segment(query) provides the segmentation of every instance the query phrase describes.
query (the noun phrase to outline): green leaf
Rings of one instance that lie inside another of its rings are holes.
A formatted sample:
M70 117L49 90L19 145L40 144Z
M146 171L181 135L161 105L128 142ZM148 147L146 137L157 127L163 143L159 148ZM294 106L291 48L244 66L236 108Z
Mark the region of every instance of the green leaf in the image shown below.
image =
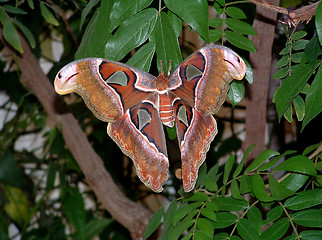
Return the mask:
M291 57L291 61L295 63L300 63L303 57L304 52L303 54L303 52L299 52L295 53L292 53Z
M322 226L322 217L321 219L322 214L322 210L320 209L308 209L310 210L305 210L298 212L294 213L292 216L293 221L297 224L307 227L312 227L321 228Z
M221 30L215 29L210 29L209 32L209 37L211 42L215 42L222 38L223 32Z
M162 60L163 67L163 71L168 74L168 68L171 60L172 62L171 66L174 70L182 61L182 58L179 46L178 40L173 29L170 21L166 13L161 12L156 24L155 28L153 33L155 37L156 45L157 61L159 72L161 72L161 65L160 60Z
M292 44L292 49L296 51L299 50L303 50L309 41L307 40L301 39L299 40L298 40Z
M242 82L238 81L232 81L232 82L228 91L228 96L230 100L233 107L234 107L239 103L240 103L243 97L245 92L245 88Z
M273 79L281 79L287 76L289 72L289 69L287 67L283 67L285 68L282 68L277 71L273 74Z
M283 115L288 122L291 123L293 120L293 109L291 103Z
M212 236L210 237L203 232L204 231L200 231L198 232L194 232L194 240L212 240Z
M255 229L258 234L262 233L261 232L263 219L262 221L262 215L260 211L257 207L253 205L253 206L250 207L247 213L247 219L249 220L249 224Z
M303 209L312 207L317 205L322 204L322 189L315 189L311 190L307 190L302 192L300 192L295 196L286 200L284 204L286 208L290 209L291 210L301 210Z
M5 152L7 153L1 154L0 165L0 182L4 184L5 184L22 188L26 186L25 185L22 173L15 159L14 154L10 151Z
M234 172L233 174L233 178L237 177L240 173L243 167L245 161L250 152L251 152L256 145L257 144L252 144L254 145L250 145L246 150L243 156L241 161L240 162L238 166Z
M281 184L285 186L287 188L293 191L296 191L300 189L307 181L309 177L308 175L295 173L292 173L286 177Z
M149 221L146 227L144 236L143 238L144 240L148 238L159 226L160 225L163 213L163 206L157 210L153 215Z
M199 230L203 233L211 240L214 234L214 224L211 220L204 218L198 218L197 221L197 226Z
M321 2L320 2L316 10L315 19L316 30L317 32L320 44L322 44L322 6Z
M198 210L196 208L195 210L191 211L180 223L175 226L169 234L169 238L167 239L171 239L175 240L178 239L181 234L186 230L194 223L194 219L191 219L197 214Z
M283 208L281 206L277 206L273 208L269 211L268 211L266 220L263 221L263 225L265 225L269 223L273 222L279 218L280 218L283 213Z
M248 82L248 83L252 84L253 82L253 71L251 66L247 60L243 58L244 61L246 65L246 71L245 78Z
M163 229L160 240L161 239L162 240L166 239L168 231L172 226L173 220L173 218L177 210L177 205L178 205L176 200L175 200L173 201L172 201L168 208L166 213L163 218Z
M275 68L280 68L285 66L288 65L289 61L289 56L287 55L283 55L285 56L281 56L283 57L276 63Z
M202 208L201 212L201 216L202 215L209 219L213 221L217 221L216 214L212 209L205 207L206 208Z
M214 28L218 28L222 26L223 24L223 19L221 18L213 18L209 20L209 25ZM220 32L222 33L221 30Z
M262 233L261 238L261 239L266 240L271 240L282 239L282 237L286 232L290 224L290 222L288 218L283 218L274 223L266 230Z
M284 48L283 48L279 54L280 55L284 55L289 54L290 50L291 50L289 45L288 45Z
M314 67L313 67L309 64L301 64L299 68L295 71L294 71L292 75L286 78L282 83L278 89L277 93L275 95L275 99L276 107L278 114L280 120L281 117L287 109L288 107L296 96L301 91L311 75L315 69Z
M97 2L98 4L100 0L90 0L84 9L81 14L81 19L79 29L81 29L83 25L84 21L86 18L86 17L89 13L93 7L97 5Z
M269 174L269 181L270 191L272 196L275 200L280 201L296 193L288 189L277 181L272 174Z
M297 31L299 32L295 32L291 37L292 40L294 41L304 37L307 35L307 32L303 31Z
M202 202L195 202L183 206L178 209L173 218L173 226L174 226L180 221L188 214L194 211L195 210L203 204Z
M95 219L95 218L93 219L85 225L85 234L84 239L92 239L96 236L100 234L104 229L114 221L112 218L108 219L109 218Z
M247 18L245 14L242 9L241 9L237 7L227 7L226 10L226 14L235 19L245 19Z
M43 3L41 0L40 5L41 14L48 23L54 25L54 26L58 26L59 24L57 20L50 10L47 7L44 3L44 1Z
M242 175L244 176L242 176L238 179L240 183L240 192L241 194L245 194L251 192L252 190L252 176Z
M231 197L217 196L219 197L214 198L213 202L218 206L219 211L228 211L235 212L239 211L244 210L249 206L249 203L244 199L238 200Z
M126 64L137 68L142 70L148 73L151 65L152 59L154 55L155 51L155 43L153 42L149 42L141 47L127 62Z
M232 18L227 18L225 21L226 24L229 28L238 33L248 35L252 35L257 36L257 34L256 32L251 25L247 23L240 20L239 20Z
M303 130L308 123L321 112L322 108L322 71L321 66L320 66L311 86L305 100L305 116L303 120L303 123L301 131L303 131Z
M304 51L306 56L310 63L314 65L317 60L319 56L322 52L322 48L320 42L319 44L318 38L316 34L314 34L313 38L309 41L305 47Z
M199 34L205 41L209 43L208 28L208 17L209 19L208 10L208 5L206 0L201 0L197 1L193 0L178 0L174 1L170 0L164 0L164 2L169 9L174 13L181 18Z
M114 0L113 2L113 6L109 19L109 26L108 31L111 32L118 26L123 22L135 14L139 12L151 4L152 0Z
M3 27L3 35L6 41L16 49L19 53L23 53L23 49L21 43L18 33L15 27L10 19L7 19Z
M34 37L30 30L24 25L19 21L16 19L13 20L14 23L21 31L27 39L29 42L31 47L34 48L36 46L36 42Z
M248 173L256 169L263 163L270 158L281 154L273 150L269 149L264 149L266 150L263 150L245 170L245 173Z
M168 11L168 16L175 33L175 36L178 38L180 36L182 29L182 20L176 15L170 11Z
M276 158L269 161L263 165L258 168L257 170L258 172L263 171L265 171L269 169L275 165L281 158L291 154L293 154L297 152L294 150L287 150L287 151L277 157Z
M235 159L236 156L235 155L231 155L228 159L225 164L223 179L223 184L225 184L228 180L228 178L232 169Z
M215 202L211 201L207 201L205 207L206 205L206 208L210 209L216 212L218 212L219 208L218 210L218 206Z
M316 170L314 165L312 161L307 157L302 155L298 155L293 157L292 157L283 162L273 169L273 172L280 170L283 170L293 172L301 173L310 175L315 176L317 176Z
M57 171L58 167L57 169L57 163L53 162L49 164L48 174L47 175L46 188L46 192L49 192L53 188L55 181Z
M311 145L304 149L303 153L301 154L303 155L307 155L312 152L314 151L322 145L322 143L319 143Z
M15 14L20 14L24 15L28 13L27 12L17 7L15 7L11 5L4 5L3 7L7 12Z
M253 187L253 191L256 197L261 201L266 202L270 202L274 200L271 196L268 195L266 191L264 182L260 175L259 174L255 174L252 178Z
M85 232L86 214L84 206L84 201L82 196L76 187L72 187L70 188L66 198L63 202L63 210L68 219L73 225L80 235L80 236L84 236Z
M121 24L117 31L112 37L108 39L105 45L105 57L112 60L118 61L120 60L133 49L139 46L148 39L151 34L156 22L158 14L156 9L149 8L144 10L128 19Z
M224 32L225 36L230 43L239 48L256 53L257 51L253 43L246 37L238 33L227 30L225 31Z
M228 233L224 232L220 233L219 233L215 235L214 234L213 240L224 240L228 239Z
M202 188L205 186L205 180L207 173L207 165L205 161L201 166L198 173L198 178L196 184L195 189Z
M253 227L249 222L249 220L243 218L241 219L240 219L237 225L237 229L239 234L243 239L252 240L258 240L260 235L259 234Z
M293 99L293 103L294 107L297 117L298 120L301 121L302 121L305 115L305 105L304 101L300 95L298 95Z
M299 234L301 238L301 240L318 240L322 239L322 230L306 230L308 231L303 231Z
M6 201L3 206L3 208L5 212L19 227L23 227L25 222L26 220L27 222L30 212L30 211L28 199L25 193L19 188L13 187L8 185L2 184L1 186L3 189L5 194L6 200Z
M242 196L240 194L238 183L236 179L233 179L231 183L231 193L233 198L238 199L242 199Z
M31 9L34 9L34 5L33 0L27 0L28 4Z
M214 225L215 229L219 229L228 227L235 223L238 219L237 215L234 214L229 212L219 212L217 213L216 214L217 222L214 223Z
M217 175L218 170L219 166L217 163L215 166L210 169L206 176L205 181L205 186L209 191L213 191L214 192L218 190L218 188L217 181L220 175Z
M208 198L208 195L203 192L196 192L194 193L190 196L183 199L184 202L189 201L196 201L200 202L208 200L209 196Z

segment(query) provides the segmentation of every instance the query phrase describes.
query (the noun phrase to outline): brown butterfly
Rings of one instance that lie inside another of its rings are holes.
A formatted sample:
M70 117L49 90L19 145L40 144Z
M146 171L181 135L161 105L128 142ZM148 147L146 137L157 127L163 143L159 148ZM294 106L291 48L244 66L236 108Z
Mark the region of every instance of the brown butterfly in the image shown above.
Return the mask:
M97 58L92 58L77 60L67 65L57 73L54 85L57 93L64 94L75 92L79 94L96 117L103 121L109 122L107 130L108 134L118 145L123 152L132 159L139 177L144 184L156 192L161 192L163 185L168 178L169 164L167 153L165 136L162 123L169 127L173 127L175 121L179 146L181 151L183 188L187 192L194 188L198 174L198 169L204 161L211 142L214 138L217 132L216 122L212 115L217 112L224 101L232 79L242 80L246 71L246 66L243 60L233 51L223 46L209 45L191 55L176 68L169 77L163 71L157 78L136 68L118 62Z

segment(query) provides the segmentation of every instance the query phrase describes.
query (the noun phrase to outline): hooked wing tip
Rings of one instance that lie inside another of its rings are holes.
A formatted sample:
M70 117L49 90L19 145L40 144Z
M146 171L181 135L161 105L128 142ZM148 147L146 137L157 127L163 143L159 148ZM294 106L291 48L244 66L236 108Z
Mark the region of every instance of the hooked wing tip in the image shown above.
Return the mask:
M67 65L67 66L60 70L56 76L55 79L54 83L55 91L61 95L66 94L73 92L76 88L76 83L75 78L78 74L76 67L76 65Z
M228 51L224 51L224 60L227 64L229 73L230 73L231 77L235 79L240 80L245 76L246 70L246 65L245 63L240 56L239 56L234 52L229 49L226 50Z

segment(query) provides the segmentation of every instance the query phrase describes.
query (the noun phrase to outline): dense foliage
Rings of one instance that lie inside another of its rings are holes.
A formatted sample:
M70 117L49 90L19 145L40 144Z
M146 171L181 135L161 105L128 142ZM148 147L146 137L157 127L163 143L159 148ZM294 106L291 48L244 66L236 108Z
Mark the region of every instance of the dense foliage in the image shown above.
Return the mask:
M130 234L101 207L96 197L88 187L77 161L66 147L59 126L53 126L44 109L33 94L20 83L21 74L16 59L24 50L19 34L26 38L40 62L45 61L50 66L47 75L51 81L62 66L75 59L90 57L101 57L126 63L156 75L160 70L160 59L166 69L172 60L172 70L195 49L195 42L187 41L186 37L192 29L206 43L214 42L227 45L237 51L247 62L246 83L232 82L228 95L231 104L226 106L233 112L232 106L238 106L245 94L245 87L250 88L253 81L251 66L247 61L249 52L256 53L256 47L246 36L258 34L252 27L255 11L254 5L240 1L172 0L156 1L148 0L32 1L12 1L0 0L0 21L2 29L0 90L2 94L0 105L1 110L0 153L0 240L15 239L91 239L97 235L101 239L130 239ZM149 209L155 212L147 226L144 238L149 237L160 225L159 238L167 239L322 239L321 143L303 142L299 145L301 137L300 131L304 131L318 118L322 108L321 59L322 25L322 4L309 24L282 25L282 33L278 32L276 41L282 46L276 66L279 70L272 77L281 82L274 95L277 114L276 123L285 124L283 117L289 122L296 121L296 134L298 139L285 145L264 150L251 162L245 164L254 144L241 153L243 132L234 132L234 114L229 120L218 119L219 133L212 145L206 161L199 171L199 178L193 193L184 193L174 173L175 166L180 164L174 130L167 129L170 140L169 153L172 164L171 181L166 183L162 201ZM65 98L95 150L103 159L106 167L127 197L148 207L147 199L155 195L144 187L133 173L131 161L125 158L113 141L106 136L106 124L97 120L78 97L73 95ZM52 48L56 41L62 42L64 52L58 57ZM224 121L231 123L231 137L223 137ZM321 129L312 129L310 139L321 141ZM15 50L15 55L8 51L8 45ZM209 9L216 13L209 19Z

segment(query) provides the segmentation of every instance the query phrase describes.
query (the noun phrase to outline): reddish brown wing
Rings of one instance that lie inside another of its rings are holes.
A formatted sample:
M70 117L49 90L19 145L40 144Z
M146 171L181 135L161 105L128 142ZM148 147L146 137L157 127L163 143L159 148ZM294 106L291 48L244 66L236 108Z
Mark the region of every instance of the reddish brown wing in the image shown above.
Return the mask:
M170 75L170 87L173 91L173 93L188 104L204 114L209 115L213 114L218 111L218 110L224 101L229 87L229 83L234 79L240 80L244 77L246 70L246 66L243 60L235 53L226 47L213 45L208 45L190 56Z
M210 144L217 133L217 127L215 119L211 116L206 116L190 106L178 99L174 101L174 105L176 114L176 121L177 135L181 152L182 168L182 175L183 185L185 192L191 191L194 187L198 176L198 172L199 168L204 161L207 153L209 149Z
M156 192L162 192L162 186L168 178L168 170L169 166L166 148L165 137L162 124L158 113L155 107L154 100L150 99L142 101L143 103L127 111L121 119L108 125L108 133L113 140L118 144L122 151L132 159L137 171L138 176L144 184Z
M89 58L75 61L65 66L57 75L54 83L56 92L60 94L65 94L75 92L79 94L84 100L87 105L99 120L111 122L121 118L126 111L151 95L154 90L153 84L155 77L147 73L123 64L98 58Z

